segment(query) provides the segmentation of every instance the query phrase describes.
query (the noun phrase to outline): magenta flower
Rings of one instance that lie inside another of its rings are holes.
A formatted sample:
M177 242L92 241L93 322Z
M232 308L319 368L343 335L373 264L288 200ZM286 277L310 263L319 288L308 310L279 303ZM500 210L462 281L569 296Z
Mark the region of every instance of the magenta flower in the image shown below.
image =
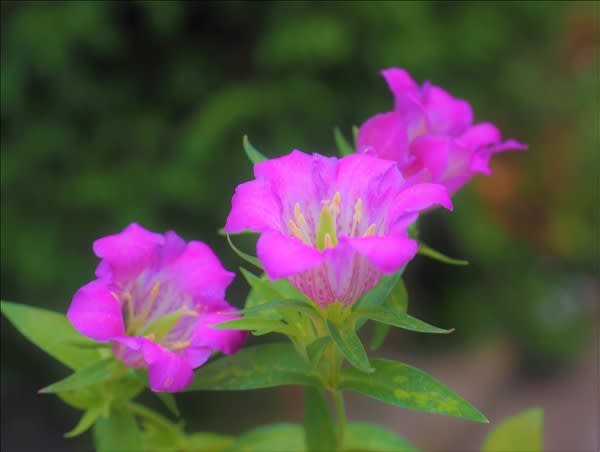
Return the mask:
M473 124L473 112L468 102L455 98L441 88L426 82L420 87L405 70L397 68L385 69L382 74L395 98L395 111L376 115L366 121L361 127L358 134L357 151L371 153L377 157L397 161L402 174L411 181L442 183L452 195L477 173L492 174L488 163L494 153L509 150L524 150L526 146L514 140L502 142L499 130L492 124L486 123Z
M235 352L243 345L245 334L238 331L214 329L210 326L236 317L227 313L235 310L224 299L225 290L235 276L223 268L218 259L206 244L195 241L186 243L172 231L163 235L151 232L136 224L131 224L122 232L95 240L93 246L94 252L101 260L96 270L97 279L80 288L74 296L67 314L68 319L80 333L100 342L112 341L115 356L129 366L136 368L147 367L151 390L159 392L178 392L191 382L194 369L205 363L215 349L229 355Z
M238 186L232 201L232 208L224 229L231 234L249 230L261 233L257 245L257 255L270 279L284 278L313 300L322 305L338 302L349 306L361 297L378 282L382 274L392 274L405 265L417 253L417 243L406 235L408 226L415 221L420 211L438 203L451 210L451 202L444 187L437 184L406 185L395 163L362 154L356 154L339 159L294 151L289 155L259 163L254 166L255 179Z

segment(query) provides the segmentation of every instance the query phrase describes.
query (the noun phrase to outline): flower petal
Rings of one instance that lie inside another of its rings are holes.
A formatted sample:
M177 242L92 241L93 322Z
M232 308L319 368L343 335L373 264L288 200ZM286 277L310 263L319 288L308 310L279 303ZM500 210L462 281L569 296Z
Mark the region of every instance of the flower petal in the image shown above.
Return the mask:
M445 187L439 184L425 183L423 184L416 184L408 187L400 192L396 197L390 211L390 219L394 219L399 216L407 214L414 213L424 210L438 203L449 210L453 209L452 202Z
M175 282L181 291L190 295L197 300L209 299L222 300L225 294L225 290L232 281L235 276L235 274L224 269L219 260L209 246L201 242L195 241L190 241L184 251L167 268L166 273L171 281Z
M191 383L193 376L192 368L185 358L169 350L164 347L149 340L142 338L143 342L143 355L148 367L148 375L151 390L155 392L177 392L182 390Z
M124 334L124 324L120 305L118 301L103 282L99 281L93 281L80 288L75 294L67 314L68 319L77 331L86 336L98 341L106 341L116 336Z
M432 181L440 181L444 175L447 169L451 143L447 137L442 137L430 135L426 135L415 139L411 146L411 153L415 158L415 162L411 166L411 170L415 171L423 169L428 169Z
M276 231L269 231L262 234L257 243L257 255L262 264L268 276L272 279L276 279L289 276L316 266L320 264L323 260L322 254L315 248L304 243L297 239L280 233Z
M399 236L376 236L372 237L351 238L347 239L353 248L360 254L364 256L380 271L387 274L391 274L397 271L415 256L418 250L418 245L415 240Z
M190 348L194 347L207 347L213 350L215 349L225 354L229 355L238 351L243 344L247 336L245 331L218 329L212 327L213 325L236 319L242 317L239 315L228 314L226 310L221 312L208 313L202 314L195 329L191 342ZM229 312L235 311L235 308L229 308Z
M97 277L105 277L109 266L113 277L117 280L126 280L135 277L145 268L154 263L159 256L159 247L164 244L164 236L148 231L134 222L119 233L101 238L94 242L93 247L95 254L104 260L97 269Z
M473 113L470 104L463 100L455 98L441 88L433 85L425 84L423 92L423 103L428 119L429 125L435 133L456 136L463 133L472 124L473 118Z
M365 122L359 129L357 140L359 150L369 147L374 148L376 157L398 162L400 164L404 163L407 158L408 140L406 128L401 114L396 112L388 112L390 113L379 114L374 116Z
M269 229L281 229L281 210L274 195L262 179L250 181L239 185L238 186L232 200L232 208L228 216L225 227L225 231L232 233L238 233L248 229L257 232Z

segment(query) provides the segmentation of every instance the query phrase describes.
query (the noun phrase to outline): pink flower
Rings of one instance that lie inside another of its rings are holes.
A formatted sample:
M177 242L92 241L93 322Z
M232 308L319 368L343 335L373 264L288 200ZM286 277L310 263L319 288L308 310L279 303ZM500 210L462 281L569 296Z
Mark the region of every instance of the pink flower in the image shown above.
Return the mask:
M339 159L294 151L289 155L259 163L254 166L255 179L238 186L232 201L232 208L224 229L231 234L249 230L261 233L257 245L257 255L270 279L286 278L311 299L322 305L338 302L348 306L360 298L379 281L382 274L392 274L405 265L417 253L417 243L406 235L408 226L416 220L419 212L437 203L451 209L451 202L444 187L436 184L406 185L395 163L362 154L356 154Z
M115 356L129 366L136 368L148 367L150 387L153 391L176 392L186 387L192 380L193 370L206 362L214 350L229 354L235 353L243 343L246 334L236 331L214 329L210 326L236 317L225 313L235 310L224 299L225 290L235 276L223 268L218 259L206 244L195 241L186 243L172 231L163 235L151 232L134 223L119 233L98 239L93 244L94 253L102 260L96 270L97 279L80 288L74 296L67 314L68 319L80 333L100 342L112 341Z
M455 98L441 88L426 82L420 87L404 69L392 68L381 71L395 97L395 111L376 115L366 121L359 130L357 144L358 152L371 153L377 157L396 161L403 175L411 181L442 183L452 195L477 173L492 174L488 163L494 153L509 150L525 150L526 146L514 140L501 141L500 132L493 124L485 123L473 124L473 112L468 102Z

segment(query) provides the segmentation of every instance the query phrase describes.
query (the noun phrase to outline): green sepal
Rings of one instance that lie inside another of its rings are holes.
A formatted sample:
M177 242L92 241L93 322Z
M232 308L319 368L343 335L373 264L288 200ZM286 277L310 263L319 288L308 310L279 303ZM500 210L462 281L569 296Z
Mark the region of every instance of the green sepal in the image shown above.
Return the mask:
M371 337L370 346L370 350L374 351L378 350L383 344L392 326L378 322L374 322L373 327L373 332Z
M509 452L519 452L523 451L534 452L541 452L543 449L543 411L538 408L532 408L505 419L497 424L487 436L482 447L482 452L494 452L498 451Z
M1 311L17 330L31 342L62 363L74 370L81 368L99 360L102 356L102 351L92 347L96 343L85 338L72 327L65 315L55 312L30 306L4 301L0 301L0 307ZM90 347L84 347L80 345L87 345Z
M334 130L334 139L340 155L344 156L352 154L354 150L351 145L348 141L344 136L339 127L335 127Z
M302 452L306 452L306 446L303 431L300 425L289 423L278 423L257 428L241 435L229 450L229 452L264 452L269 451Z
M280 319L276 318L254 317L243 317L211 326L216 329L226 329L247 331L251 331L254 335L258 336L273 332L285 333L290 332L290 327Z
M92 386L106 379L123 365L111 358L107 358L93 363L78 370L64 379L59 381L39 390L39 393L54 393L70 391Z
M80 435L85 432L94 425L94 424L99 417L106 414L107 410L107 406L104 404L98 404L86 410L75 427L70 431L64 434L64 437L68 438L72 438Z
M178 409L177 403L174 396L170 393L160 392L153 392L154 395L160 400L170 413L176 417L180 417L179 407Z
M235 440L233 437L207 432L202 432L200 433L195 433L187 437L187 442L190 452L222 452L228 449L233 445Z
M452 258L445 255L440 252L433 249L423 243L419 243L419 247L418 254L425 256L430 258L450 265L463 266L469 265L469 261L458 259Z
M262 266L257 258L246 253L242 251L233 244L230 234L226 232L221 230L222 234L224 234L226 238L229 245L236 255L242 259L260 269L263 270Z
M185 391L206 390L244 390L264 388L294 384L319 384L318 378L307 361L300 356L292 344L284 343L273 343L244 348L234 355L220 358L198 369L191 384Z
M421 370L405 364L393 361L380 359L370 361L375 371L369 374L358 371L353 368L342 369L340 388L355 391L386 403L405 408L439 414L458 417L478 422L487 423L486 417L470 404L441 383Z
M370 310L376 307L384 304L391 294L402 281L401 278L404 268L403 268L392 275L383 275L380 280L379 283L364 296L354 304L353 309L354 311L363 310ZM358 325L362 325L364 321Z
M243 140L243 147L247 157L250 161L254 164L267 160L268 159L251 144L247 135L244 135Z
M336 449L336 434L332 418L323 389L309 386L304 386L304 400L305 402L303 423L307 450L316 452Z
M373 371L368 358L361 341L356 334L352 322L339 325L327 319L327 328L334 343L351 365L363 372L369 373Z
M323 336L316 339L307 346L306 350L309 361L314 369L318 366L322 356L327 347L331 342L331 336Z
M100 416L97 420L94 426L94 441L97 452L106 452L123 451L134 452L143 450L142 441L142 436L134 416L126 407L116 406L111 408L108 416Z

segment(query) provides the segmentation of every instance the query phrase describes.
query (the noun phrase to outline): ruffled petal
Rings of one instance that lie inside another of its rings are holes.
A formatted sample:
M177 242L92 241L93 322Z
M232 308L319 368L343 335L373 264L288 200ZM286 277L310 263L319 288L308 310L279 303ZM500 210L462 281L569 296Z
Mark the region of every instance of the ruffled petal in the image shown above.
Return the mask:
M193 376L193 371L189 362L182 356L171 351L160 345L143 338L141 338L143 342L143 351L144 359L147 364L149 381L151 390L155 392L177 392L183 390L191 383Z
M442 185L438 184L425 183L423 184L415 184L403 190L396 196L389 214L391 221L402 215L416 213L437 204L442 206L449 210L453 209L452 202L446 188Z
M350 238L348 240L351 245L358 253L367 258L370 263L374 265L377 269L386 274L391 274L396 272L414 257L418 250L418 245L415 240L399 236L383 236L379 237L372 237Z
M133 278L143 271L147 267L154 265L159 257L160 248L164 243L164 237L160 234L153 233L133 222L119 233L101 238L94 242L93 249L96 255L101 258L107 264L101 264L97 269L98 277L105 277L109 267L114 280L125 280Z
M135 336L120 336L112 338L114 356L123 362L128 366L134 368L139 368L146 367L146 363L144 359L143 350L143 345L147 339Z
M201 242L195 241L190 241L185 249L168 267L165 271L169 278L181 291L190 295L195 299L215 299L222 300L225 294L225 290L233 280L235 274L224 269L219 260L209 246Z
M365 122L359 129L357 140L359 150L368 147L374 148L377 157L397 162L401 165L407 160L408 140L407 133L402 114L395 112L380 114L374 116Z
M280 233L276 231L269 231L262 234L257 243L257 255L262 264L268 276L272 279L276 279L289 276L302 271L309 269L318 265L323 261L323 256L317 249L304 243L297 239Z
M449 162L450 148L451 144L448 138L430 135L418 137L412 144L410 152L415 157L415 161L411 167L413 171L424 169L428 170L431 180L436 182L441 180L445 173Z
M228 216L225 227L225 231L232 233L237 233L247 230L259 232L269 229L281 229L281 208L272 192L262 179L248 182L238 185L232 200L232 208Z
M473 113L470 104L464 100L456 99L444 90L436 86L426 84L423 93L423 102L427 115L429 125L434 133L456 136L460 135L472 124L473 118Z
M120 305L118 301L105 284L100 281L93 281L82 287L75 294L67 314L68 319L77 331L86 336L98 341L106 341L111 339L116 336L124 334L124 323Z
M221 312L207 313L202 314L195 329L191 342L190 348L208 348L212 350L217 350L228 355L235 353L241 348L247 336L247 332L243 331L219 329L213 328L214 325L236 319L241 317L240 315L230 314L226 311L219 311ZM230 308L229 312L235 311L235 308Z

